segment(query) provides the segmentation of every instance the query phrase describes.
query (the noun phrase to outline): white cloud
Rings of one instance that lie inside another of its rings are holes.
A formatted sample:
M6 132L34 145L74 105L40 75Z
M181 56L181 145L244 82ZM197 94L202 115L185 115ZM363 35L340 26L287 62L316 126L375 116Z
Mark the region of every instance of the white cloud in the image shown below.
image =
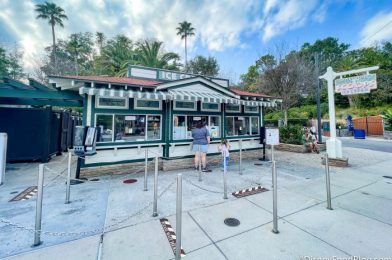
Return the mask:
M317 0L289 0L287 1L282 1L278 3L276 1L272 1L277 10L266 15L264 23L262 39L264 43L270 40L270 39L287 31L303 26L308 19L311 14L313 13L317 6L318 2ZM268 6L267 10L271 10L272 6ZM271 1L267 1L266 5L270 3Z
M183 55L183 41L176 34L176 28L179 22L186 20L191 23L196 30L196 35L188 40L188 56L192 57L200 46L208 51L223 51L228 48L247 48L247 44L241 40L242 36L262 35L263 42L267 42L272 38L287 31L303 26L310 19L322 22L327 8L325 4L318 7L319 0L266 0L262 2L258 0L225 0L203 0L195 1L173 0L126 0L55 0L53 1L64 9L69 19L64 22L64 28L56 27L56 37L65 39L70 33L85 32L94 32L99 31L105 33L107 37L112 37L117 34L122 33L135 40L147 38L155 38L164 42L167 51L175 51ZM35 62L43 52L44 47L51 45L52 39L50 27L46 21L36 19L35 6L36 2L32 0L0 0L0 22L5 25L7 31L24 50L25 54L25 66L28 71L32 70ZM321 12L312 18L316 10ZM200 43L198 48L195 43Z
M365 25L363 29L361 30L360 35L361 39L359 43L360 47L367 47L379 42L386 40L392 40L392 11L388 13L386 12L381 12L377 14L373 17L368 20Z

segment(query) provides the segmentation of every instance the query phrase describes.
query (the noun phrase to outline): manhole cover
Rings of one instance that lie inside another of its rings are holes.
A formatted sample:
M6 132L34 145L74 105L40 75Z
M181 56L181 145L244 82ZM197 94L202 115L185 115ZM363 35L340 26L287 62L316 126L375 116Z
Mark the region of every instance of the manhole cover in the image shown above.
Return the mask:
M70 185L76 185L84 183L84 180L70 180Z
M226 218L224 221L224 223L228 226L234 227L240 225L240 221L238 219L234 218Z
M94 179L90 179L90 181L99 181L99 178L92 178Z
M135 179L126 179L128 180L124 180L123 183L126 184L131 184L137 182L137 180Z
M385 178L392 179L392 176L382 176Z

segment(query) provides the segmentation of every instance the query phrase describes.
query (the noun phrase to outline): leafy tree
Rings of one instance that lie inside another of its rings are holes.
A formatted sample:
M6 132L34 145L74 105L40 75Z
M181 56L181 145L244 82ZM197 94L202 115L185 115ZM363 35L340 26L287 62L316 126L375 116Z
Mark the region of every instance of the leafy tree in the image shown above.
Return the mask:
M179 66L178 62L180 58L177 53L169 52L164 52L162 48L163 42L157 41L150 41L146 40L139 43L137 50L137 64L145 66L175 70L179 70L178 66Z
M99 53L101 56L102 52L102 51L106 38L104 34L105 33L100 32L96 32L96 42L98 46L99 50Z
M192 27L192 24L186 21L182 21L184 22L179 23L179 27L176 28L177 32L177 35L180 35L182 40L183 39L184 39L185 45L185 66L187 66L187 37L193 36L195 35L194 31L196 30Z
M206 57L208 58L199 55L194 58L194 59L190 60L188 65L186 68L186 72L190 73L195 74L214 77L218 75L219 73L219 66L217 60L213 57Z
M0 48L0 78L7 76L8 76L8 69L10 61L9 60L7 56L6 50L1 47Z
M49 24L51 25L52 33L52 38L53 42L52 47L53 52L52 54L54 61L55 67L57 67L56 50L56 44L55 31L54 29L55 25L60 25L58 26L64 27L63 20L68 18L66 15L64 10L60 7L53 3L49 2L45 2L44 4L37 4L35 10L38 14L36 18L41 19L48 20Z
M108 75L114 76L115 75L122 76L126 76L128 64L136 64L136 53L134 49L135 47L131 39L124 35L118 35L107 42L103 49L101 56L103 61L103 74Z
M76 75L79 75L79 64L82 65L82 68L87 68L92 57L93 44L92 39L92 33L78 33L76 34L71 34L68 41L65 44L65 50L70 56L74 63L74 67Z
M294 52L292 52L285 56L280 53L277 57L285 57L280 60L271 55L262 56L257 62L257 64L260 68L260 80L258 83L261 91L281 98L282 100L282 109L284 113L284 119L285 125L287 125L288 119L288 109L292 106L298 103L301 93L305 92L310 80L312 79L312 74L308 72L312 70L307 67L307 64L299 54Z
M241 82L240 85L242 85L246 91L255 92L257 91L257 85L256 85L258 81L260 76L257 65L250 65L246 74L242 74L240 77Z

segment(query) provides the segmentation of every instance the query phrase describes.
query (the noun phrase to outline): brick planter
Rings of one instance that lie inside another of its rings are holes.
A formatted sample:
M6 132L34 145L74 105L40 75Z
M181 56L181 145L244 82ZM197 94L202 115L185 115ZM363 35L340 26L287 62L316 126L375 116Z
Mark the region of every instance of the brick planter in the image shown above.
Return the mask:
M329 158L329 166L338 167L347 167L348 165L348 158ZM324 165L325 165L325 161L324 157L321 157L321 164Z
M80 177L94 177L103 175L114 174L144 173L144 162L139 162L135 163L130 163L111 165L94 167L82 168L81 171ZM175 159L167 160L163 159L159 159L159 170L167 171L181 169L194 168L194 157L191 158ZM243 150L242 155L243 159L251 159L258 158L262 157L262 149L255 150ZM207 165L218 165L222 158L220 154L216 155L207 155ZM239 151L230 152L230 160L237 163L239 159ZM148 168L150 173L154 171L154 162L150 160Z

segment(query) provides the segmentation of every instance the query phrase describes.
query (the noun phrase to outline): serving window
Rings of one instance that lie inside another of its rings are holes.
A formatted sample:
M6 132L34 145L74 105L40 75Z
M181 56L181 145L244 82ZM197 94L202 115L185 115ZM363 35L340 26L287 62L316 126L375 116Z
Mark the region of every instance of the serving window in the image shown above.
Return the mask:
M98 135L97 142L131 142L140 141L157 140L161 139L161 115L139 115L101 114L96 114L96 125L100 130Z
M259 133L259 117L239 116L227 116L226 119L225 129L227 137L228 136L234 136L253 135L258 135Z
M221 136L220 130L221 120L221 116L202 116L180 115L174 115L173 120L173 140L192 139L192 129L196 128L197 123L200 121L204 124L209 131L212 138L220 138Z

